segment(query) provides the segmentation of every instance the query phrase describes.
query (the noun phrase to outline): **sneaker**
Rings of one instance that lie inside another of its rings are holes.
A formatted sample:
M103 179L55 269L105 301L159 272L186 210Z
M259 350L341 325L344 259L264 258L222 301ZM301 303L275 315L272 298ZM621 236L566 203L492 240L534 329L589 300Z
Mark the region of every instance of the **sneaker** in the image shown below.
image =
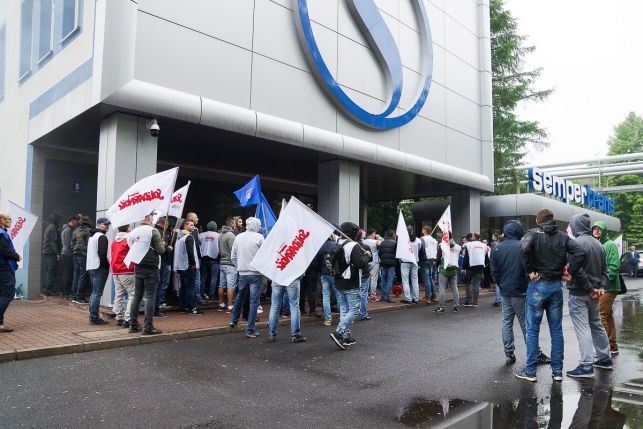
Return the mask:
M134 325L130 324L128 333L136 333L141 331L141 330L140 326L136 325Z
M610 351L612 355L618 355L619 353L619 349L616 347L610 347Z
M453 313L458 313L459 311L459 307L454 307L453 309Z
M154 327L150 327L152 328L147 328L143 329L142 334L143 335L155 335L162 334L162 331Z
M561 381L563 380L563 376L562 372L560 373L552 373L552 377L553 381Z
M124 322L126 321L123 320L117 320L116 322L116 326L122 327Z
M229 323L229 327L230 329L234 329L236 327L236 323Z
M584 369L583 367L579 365L578 367L573 370L565 372L568 377L579 378L594 378L594 371L592 367L588 369Z
M233 306L229 305L228 304L225 314L231 314L232 312Z
M129 321L123 321L122 326L122 328L129 328Z
M594 361L593 365L594 367L603 369L612 370L613 368L613 363L611 359L612 358L607 358L603 359Z
M341 335L335 332L331 332L330 335L331 338L340 349L345 350L346 348L343 343L343 339L342 339Z
M294 335L296 336L292 336L291 339L292 343L298 343L305 342L306 340L306 338L304 336L300 335Z
M156 313L155 313L153 317L160 318L166 318L168 317L167 314L160 312Z
M444 313L444 308L442 307L438 307L434 309L434 312L439 313Z
M363 321L368 321L373 319L369 316L365 316L367 317L361 317L360 320Z
M210 297L206 294L203 294L203 300L208 301L210 301Z
M94 320L90 320L90 325L105 325L109 323L105 320L98 318L100 319Z
M169 309L173 307L166 304L167 303L163 303L159 305L159 308L162 309Z
M89 302L87 300L83 299L79 299L77 300L71 301L78 304L89 304Z
M506 355L506 358L505 365L512 365L516 362L516 358L514 354L510 354L512 355Z
M225 304L220 304L217 308L218 311L225 311L227 307L226 306Z
M498 302L494 302L492 305L495 307L499 307L500 305L500 303Z
M246 333L246 338L256 338L261 336L261 333L258 331L252 331L254 332Z
M473 304L465 303L462 305L465 307L473 307Z
M196 308L194 308L190 313L190 314L195 315L203 315L203 312Z
M420 299L420 302L426 303L430 302L430 298L429 296L425 296Z
M269 335L268 340L270 342L275 342L276 340L276 335L271 335L273 334Z
M411 303L415 305L417 305L419 303L418 300L412 300Z
M405 299L404 299L400 301L400 303L407 304L412 304L412 301L409 301Z
M471 305L473 306L471 307L477 308L478 306L478 304L476 303Z
M541 351L540 351L538 356L537 359L537 364L547 364L551 363L551 359L545 354Z
M332 320L324 320L323 323L324 326L331 326L332 324Z
M535 374L529 374L522 370L521 372L517 373L514 374L516 378L527 381L532 382L536 382L537 378Z
M356 340L353 337L343 338L342 342L344 346L350 346L356 344Z

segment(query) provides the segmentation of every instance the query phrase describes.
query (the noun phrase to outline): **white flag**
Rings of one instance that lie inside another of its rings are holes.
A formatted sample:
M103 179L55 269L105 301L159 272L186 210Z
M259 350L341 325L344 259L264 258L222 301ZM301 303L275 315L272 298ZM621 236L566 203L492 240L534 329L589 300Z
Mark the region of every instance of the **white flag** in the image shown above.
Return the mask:
M398 218L397 231L396 229L397 239L396 258L398 258L402 261L406 262L410 262L417 265L417 260L413 246L410 241L410 239L406 225L401 210Z
M189 188L191 183L190 181L183 187L175 191L172 195L171 202L169 208L169 212L168 216L173 216L178 219L182 218L183 211ZM165 206L157 210L156 219L152 222L155 224L158 218L166 215L167 207Z
M437 223L437 227L439 227L442 232L442 243L449 245L452 232L451 213L450 208L450 204L445 210L443 214Z
M252 267L279 285L288 285L304 273L322 245L334 231L335 227L293 196L281 214L262 245L251 262Z
M623 235L620 235L619 237L613 240L617 247L619 251L619 255L622 256L623 254Z
M111 223L114 228L143 220L148 215L155 210L162 212L167 212L171 199L178 171L178 167L149 176L137 182L122 194L112 206L107 210L105 215L110 219Z
M569 224L568 227L566 229L566 233L570 238L575 239L575 238L572 232L571 227Z
M22 255L23 247L27 242L32 231L36 224L38 217L12 202L9 201L7 210L11 217L12 221L12 225L8 232L14 246L16 252Z

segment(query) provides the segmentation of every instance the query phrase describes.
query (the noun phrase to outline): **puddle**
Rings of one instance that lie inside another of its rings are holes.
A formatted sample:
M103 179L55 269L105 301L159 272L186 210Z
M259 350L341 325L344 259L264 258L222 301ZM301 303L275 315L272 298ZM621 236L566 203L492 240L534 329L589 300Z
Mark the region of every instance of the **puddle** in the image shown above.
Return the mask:
M442 427L459 428L465 428L486 427L476 424L482 419L491 417L492 407L490 403L476 402L453 399L428 400L420 398L414 398L399 410L397 417L398 422L410 427L423 428Z

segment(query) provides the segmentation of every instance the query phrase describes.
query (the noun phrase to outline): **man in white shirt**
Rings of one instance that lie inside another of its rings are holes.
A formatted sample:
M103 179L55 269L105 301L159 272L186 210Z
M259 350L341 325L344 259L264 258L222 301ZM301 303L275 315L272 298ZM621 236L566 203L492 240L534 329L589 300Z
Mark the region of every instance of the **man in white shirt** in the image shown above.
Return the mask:
M471 233L472 240L467 242L464 246L464 268L466 269L469 279L466 288L465 302L464 307L477 307L479 292L483 271L485 266L489 265L488 250L487 245L479 241L479 233Z
M408 227L408 230L410 243L413 247L413 253L416 259L416 263L404 261L400 261L400 268L404 293L404 299L399 302L409 304L418 304L419 300L418 269L419 253L422 248L422 241L417 237L413 228Z
M202 290L211 300L215 299L219 276L219 234L217 231L218 224L211 220L207 225L207 231L199 234L199 240L201 243L200 251L201 255L201 276Z
M371 299L375 301L380 301L377 297L377 286L379 278L380 261L378 248L382 240L380 236L379 240L376 229L369 229L367 232L367 236L363 243L369 247L372 255L372 262L369 263L370 291Z
M436 302L435 285L434 281L435 271L435 260L437 256L438 244L437 240L431 236L431 229L427 226L422 227L422 235L421 239L424 247L424 253L420 259L420 263L419 270L422 276L425 289L425 295L421 300L426 303Z

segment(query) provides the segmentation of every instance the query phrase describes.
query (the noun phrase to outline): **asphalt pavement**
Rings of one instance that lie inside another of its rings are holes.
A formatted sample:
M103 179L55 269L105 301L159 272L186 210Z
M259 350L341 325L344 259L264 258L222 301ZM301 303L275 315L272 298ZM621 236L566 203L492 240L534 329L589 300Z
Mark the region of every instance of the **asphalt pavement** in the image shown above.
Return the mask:
M342 352L330 339L331 328L316 323L301 325L308 342L292 345L287 326L280 326L277 342L268 343L266 330L258 339L248 339L240 332L216 336L0 364L0 427L166 427L170 428L211 427L231 428L314 427L433 427L437 420L442 427L473 427L473 418L477 427L513 427L521 398L536 405L522 419L549 419L559 404L562 408L561 427L568 427L587 391L588 385L566 377L562 384L552 386L549 367L540 367L536 385L518 380L512 374L523 362L525 349L516 325L517 365L505 367L500 334L500 309L492 306L493 298L484 298L477 309L463 307L459 313L434 314L434 305L373 315L373 320L354 322L353 331L357 344ZM596 379L611 389L643 378L643 307L643 280L628 281L629 293L617 299L616 316L623 338L614 371L600 374ZM564 311L565 370L575 368L578 358L577 345L571 322ZM542 350L549 352L549 338L545 323L541 332ZM634 405L627 418L638 419L642 412Z

